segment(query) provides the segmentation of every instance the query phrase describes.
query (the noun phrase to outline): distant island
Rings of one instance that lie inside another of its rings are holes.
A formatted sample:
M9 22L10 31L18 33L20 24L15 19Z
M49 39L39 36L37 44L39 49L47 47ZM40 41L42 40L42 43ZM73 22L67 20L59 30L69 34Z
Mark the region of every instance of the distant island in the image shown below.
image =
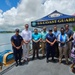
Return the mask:
M15 31L0 31L0 33L15 33ZM75 31L75 26L72 26L72 30ZM21 29L20 33L22 31ZM32 31L33 33L33 30ZM40 32L40 31L39 30L39 32Z
M15 31L0 31L0 33L15 33Z

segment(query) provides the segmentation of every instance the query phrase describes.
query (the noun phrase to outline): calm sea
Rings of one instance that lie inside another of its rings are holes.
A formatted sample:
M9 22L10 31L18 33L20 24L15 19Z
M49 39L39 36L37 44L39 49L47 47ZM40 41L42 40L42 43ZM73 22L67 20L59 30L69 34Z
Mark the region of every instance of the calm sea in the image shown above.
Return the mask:
M11 41L11 36L12 36L16 33L0 33L0 52L4 51L5 50L12 50ZM32 48L32 43L30 46L31 50Z
M12 50L11 42L10 39L11 41L11 36L15 34L13 33L0 33L0 52L1 52L5 50Z

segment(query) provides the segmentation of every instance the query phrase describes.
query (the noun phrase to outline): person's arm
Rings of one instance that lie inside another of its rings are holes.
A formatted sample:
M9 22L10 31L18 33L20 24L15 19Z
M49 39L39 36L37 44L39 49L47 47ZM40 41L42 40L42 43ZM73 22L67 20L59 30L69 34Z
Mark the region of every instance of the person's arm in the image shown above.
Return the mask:
M21 35L22 39L23 37L23 43L27 43L26 42L24 39L24 35L22 30Z
M34 39L34 32L32 35L32 42L33 42L37 43L36 42Z
M41 35L40 42L42 42L42 32Z
M66 43L70 42L69 41L69 38L67 34L66 35L67 38Z
M57 40L56 41L56 37L53 33L54 39L54 40L51 45L54 45Z
M35 42L40 42L41 38L41 34L39 34L39 39Z
M57 41L56 38L53 42L53 44Z
M27 44L28 42L24 40L23 39L23 43Z
M46 38L46 42L50 44L52 43L47 39Z
M69 41L72 40L74 32L71 30L71 35L69 39Z
M15 49L16 47L16 46L12 40L11 42L12 45Z
M11 44L15 49L16 47L16 45L14 43L14 37L12 35L11 40Z
M52 43L48 40L48 33L46 36L46 42L50 44Z
M30 30L30 32L29 35L30 33L29 40L28 42L30 42L32 39L32 32Z
M20 46L19 46L15 48L20 49L22 46L24 42L23 38L21 36L21 41L20 39L21 43Z
M60 43L61 43L60 38L60 33L57 38L57 42Z
M69 42L73 37L73 35L71 35L69 39Z
M40 42L41 38L40 38L35 42Z
M17 46L17 49L20 49L22 46L24 42L22 39L21 44L18 48Z
M36 43L36 42L33 38L32 41Z

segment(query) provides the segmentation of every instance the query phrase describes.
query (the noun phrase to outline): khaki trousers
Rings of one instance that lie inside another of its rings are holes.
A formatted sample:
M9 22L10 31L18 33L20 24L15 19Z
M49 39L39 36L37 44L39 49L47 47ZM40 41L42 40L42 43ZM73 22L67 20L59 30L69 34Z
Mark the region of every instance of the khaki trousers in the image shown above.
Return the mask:
M46 42L42 42L41 46L42 44L42 55L45 56L45 52L46 46Z
M64 47L59 47L59 60L62 60L63 55L64 55L67 62L68 58L68 53L67 55L68 47L66 46Z
M68 56L70 57L72 45L72 42L71 41L67 43L68 49Z

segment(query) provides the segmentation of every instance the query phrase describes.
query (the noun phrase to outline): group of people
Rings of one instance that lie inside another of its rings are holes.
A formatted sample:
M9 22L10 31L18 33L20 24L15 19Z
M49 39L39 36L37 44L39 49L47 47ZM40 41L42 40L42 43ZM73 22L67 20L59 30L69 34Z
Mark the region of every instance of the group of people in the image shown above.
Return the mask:
M22 58L24 62L29 61L29 53L28 55L30 48L30 43L32 40L32 49L33 51L32 60L36 59L35 58L35 53L38 59L40 58L39 54L40 44L41 42L42 56L42 57L46 57L46 61L48 64L49 60L49 57L53 58L51 59L54 63L55 62L55 58L53 57L58 57L59 63L62 63L62 59L63 55L64 55L66 63L67 65L68 63L68 58L70 58L71 56L72 60L72 64L73 63L71 67L73 68L75 63L75 59L73 59L75 57L75 53L73 53L73 52L75 48L75 33L70 29L68 24L67 24L63 27L61 27L59 31L57 28L57 26L54 26L53 30L52 28L49 28L47 31L46 27L43 27L42 31L40 32L39 33L37 28L34 29L34 32L31 32L29 29L28 31L29 25L27 24L26 23L25 28L21 33L21 36L19 33L19 29L17 29L15 30L16 34L11 37L11 41L14 55L16 63L16 65L17 67L19 63L20 65L22 64L21 61Z

